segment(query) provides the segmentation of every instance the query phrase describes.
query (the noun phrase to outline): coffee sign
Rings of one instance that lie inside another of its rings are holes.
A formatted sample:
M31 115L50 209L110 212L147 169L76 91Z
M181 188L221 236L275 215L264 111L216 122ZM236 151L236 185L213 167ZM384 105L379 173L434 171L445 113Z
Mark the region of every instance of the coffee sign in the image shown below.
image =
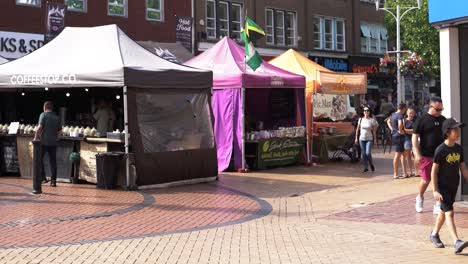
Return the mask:
M26 55L43 46L44 44L44 35L42 34L18 33L14 32L0 31L0 56L9 59L17 59Z

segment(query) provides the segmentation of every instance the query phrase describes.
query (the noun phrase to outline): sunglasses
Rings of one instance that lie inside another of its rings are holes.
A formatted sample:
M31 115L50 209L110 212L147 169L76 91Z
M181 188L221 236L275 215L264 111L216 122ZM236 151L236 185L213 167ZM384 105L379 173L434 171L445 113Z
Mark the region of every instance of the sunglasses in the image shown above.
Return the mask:
M441 108L437 108L433 106L430 107L432 108L438 112L441 112L445 109Z
M370 110L364 110L364 112L370 112Z

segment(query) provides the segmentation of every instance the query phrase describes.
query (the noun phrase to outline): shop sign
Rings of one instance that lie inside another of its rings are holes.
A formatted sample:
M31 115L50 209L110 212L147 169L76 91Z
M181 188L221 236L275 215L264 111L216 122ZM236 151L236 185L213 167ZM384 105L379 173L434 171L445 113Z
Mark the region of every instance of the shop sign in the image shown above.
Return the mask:
M305 138L286 138L282 139L272 139L259 142L259 167L264 168L274 166L280 166L294 163L300 160L303 150L305 142Z
M14 75L10 77L10 84L15 85L44 85L65 84L71 84L76 83L77 79L75 74L55 74L53 75Z
M46 26L45 43L49 42L62 32L65 27L65 17L67 9L67 5L55 3L47 2Z
M348 70L349 65L346 59L338 58L317 57L314 56L309 56L309 60L310 59L330 70L334 71L343 72L347 72Z
M44 44L44 34L36 34L24 33L12 32L0 31L0 56L9 59L16 59L24 56L43 46Z
M349 59L350 68L350 72L357 73L377 74L380 70L379 68L380 60L379 58L371 57L350 56Z
M329 118L333 120L343 120L350 111L349 100L348 96L342 95L337 95L317 93L314 97L313 101L314 111L314 117L318 117Z
M192 52L192 27L193 21L191 17L177 17L176 28L176 42L178 42L182 44L185 48L191 52Z

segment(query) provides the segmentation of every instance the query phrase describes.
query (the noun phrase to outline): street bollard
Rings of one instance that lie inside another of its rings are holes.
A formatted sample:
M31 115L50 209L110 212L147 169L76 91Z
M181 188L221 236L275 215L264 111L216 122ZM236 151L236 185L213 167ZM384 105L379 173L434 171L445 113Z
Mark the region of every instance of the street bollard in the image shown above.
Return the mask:
M37 141L32 141L33 147L33 169L32 173L33 181L33 194L41 194L42 192L42 178L41 174L42 166L40 141L35 140Z

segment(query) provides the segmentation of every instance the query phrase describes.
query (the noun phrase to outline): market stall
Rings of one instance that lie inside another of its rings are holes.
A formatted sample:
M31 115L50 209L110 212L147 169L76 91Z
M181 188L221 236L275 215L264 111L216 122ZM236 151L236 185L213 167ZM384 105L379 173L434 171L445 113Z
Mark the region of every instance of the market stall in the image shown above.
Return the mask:
M294 164L300 161L305 147L305 105L304 94L305 82L304 77L280 69L265 62L255 71L251 70L245 63L245 50L226 36L209 50L186 62L186 65L213 71L214 76L213 87L213 107L215 119L215 130L219 171L227 170L233 158L234 169L259 168L264 168L281 165ZM306 163L307 157L303 157Z
M314 105L314 102L322 102L322 99L336 103L337 112L347 114L346 110L341 109L343 104L341 96L347 94L361 94L366 93L367 87L367 78L366 74L356 73L336 73L310 60L300 53L291 49L273 59L268 63L306 77L306 103L308 121L307 124L308 139L307 141L311 146L313 141L318 143L311 148L314 155L319 156L322 162L328 160L328 151L343 143L349 134L339 133L336 132L348 131L348 129L337 129L338 124L319 127L314 125L313 120L314 113L319 106ZM317 101L316 95L332 97L332 99L326 98L321 98ZM344 125L351 128L351 122ZM336 94L336 98L331 96Z
M130 168L136 170L136 184L140 186L176 182L211 180L216 179L217 172L210 102L212 79L211 72L172 63L151 53L133 41L115 25L88 28L76 28L68 27L57 37L46 45L27 56L0 66L0 91L7 93L44 93L46 89L50 91L61 91L66 94L97 89L113 94L119 90L118 96L122 96L123 132L119 138L95 139L91 136L85 137L79 131L62 140L72 137L74 141L74 151L87 151L89 158L81 157L79 164L96 168L92 156L102 151L113 149L124 150L126 160L124 168L125 185L130 186L133 181L130 177ZM32 109L37 117L42 109ZM178 165L173 164L173 160L178 160Z

